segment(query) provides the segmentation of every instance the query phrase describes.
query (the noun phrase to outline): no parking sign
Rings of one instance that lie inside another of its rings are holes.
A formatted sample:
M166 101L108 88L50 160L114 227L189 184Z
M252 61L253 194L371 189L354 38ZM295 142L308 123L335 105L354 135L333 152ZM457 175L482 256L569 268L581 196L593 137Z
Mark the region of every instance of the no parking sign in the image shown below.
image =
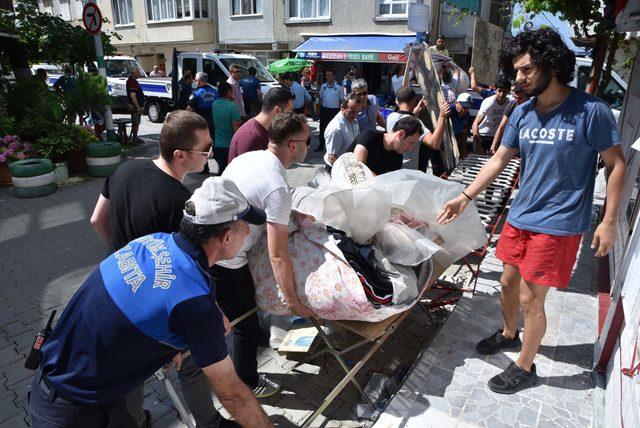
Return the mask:
M98 7L95 3L88 3L84 5L82 17L83 24L87 31L91 34L95 35L100 33L102 22L102 16L100 11Z

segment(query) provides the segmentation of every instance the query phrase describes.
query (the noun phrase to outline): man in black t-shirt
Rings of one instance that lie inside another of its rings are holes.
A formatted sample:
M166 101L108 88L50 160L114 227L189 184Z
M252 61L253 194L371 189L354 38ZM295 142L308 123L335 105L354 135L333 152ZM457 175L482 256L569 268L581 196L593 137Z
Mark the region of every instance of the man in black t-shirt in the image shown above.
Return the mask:
M159 141L160 156L156 160L142 159L133 159L124 163L107 178L91 219L91 223L112 254L134 239L156 232L170 233L179 230L185 204L192 194L182 183L186 174L202 171L211 153L212 142L206 121L196 113L185 111L175 111L165 118ZM179 376L186 400L199 426L209 426L220 418L213 405L207 380L189 356L183 361ZM145 426L145 416L142 409L143 397L143 384L127 397L127 407L139 426Z
M362 131L354 141L349 150L353 152L356 158L367 166L376 175L378 175L401 169L403 162L403 153L413 149L414 146L418 141L422 132L422 126L420 121L414 117L407 116L400 119L394 126L391 132L384 132L370 129Z
M511 115L517 106L529 100L531 98L525 94L519 86L516 86L512 91L512 96L513 100L509 104L504 110L500 125L499 125L495 135L490 149L490 153L493 154L497 150L501 143L502 138L507 124Z

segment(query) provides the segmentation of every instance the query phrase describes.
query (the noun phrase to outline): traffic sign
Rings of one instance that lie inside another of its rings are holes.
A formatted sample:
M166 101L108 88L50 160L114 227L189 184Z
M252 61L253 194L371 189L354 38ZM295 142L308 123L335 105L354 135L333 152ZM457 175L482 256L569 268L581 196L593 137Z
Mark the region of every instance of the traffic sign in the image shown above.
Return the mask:
M100 11L98 7L95 3L86 3L83 9L82 19L84 26L89 33L95 35L100 33L102 22L102 16Z

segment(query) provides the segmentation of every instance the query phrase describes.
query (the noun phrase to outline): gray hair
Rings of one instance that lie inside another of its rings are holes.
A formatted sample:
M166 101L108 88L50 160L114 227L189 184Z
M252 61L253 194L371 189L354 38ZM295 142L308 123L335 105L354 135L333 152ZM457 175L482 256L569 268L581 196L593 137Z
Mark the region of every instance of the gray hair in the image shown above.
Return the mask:
M353 91L362 89L366 89L368 88L368 84L367 83L364 79L360 78L354 80L351 86L352 90Z
M196 74L195 79L204 83L208 83L208 75L204 72L199 72L197 73Z

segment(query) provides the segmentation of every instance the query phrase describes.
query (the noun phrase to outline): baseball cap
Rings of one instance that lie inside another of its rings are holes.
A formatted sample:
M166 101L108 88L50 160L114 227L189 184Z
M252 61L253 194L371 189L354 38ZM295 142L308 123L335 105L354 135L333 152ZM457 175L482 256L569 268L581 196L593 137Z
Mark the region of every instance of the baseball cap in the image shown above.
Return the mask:
M232 180L224 177L212 177L205 180L199 188L195 190L192 196L187 202L193 203L195 210L195 215L191 215L183 211L184 218L191 222L201 225L214 225L233 221L241 219L255 225L260 225L265 223L266 219L266 215L264 211L251 205Z
M466 93L462 93L460 94L459 94L456 101L466 108L471 108L472 106L472 98L470 94Z

